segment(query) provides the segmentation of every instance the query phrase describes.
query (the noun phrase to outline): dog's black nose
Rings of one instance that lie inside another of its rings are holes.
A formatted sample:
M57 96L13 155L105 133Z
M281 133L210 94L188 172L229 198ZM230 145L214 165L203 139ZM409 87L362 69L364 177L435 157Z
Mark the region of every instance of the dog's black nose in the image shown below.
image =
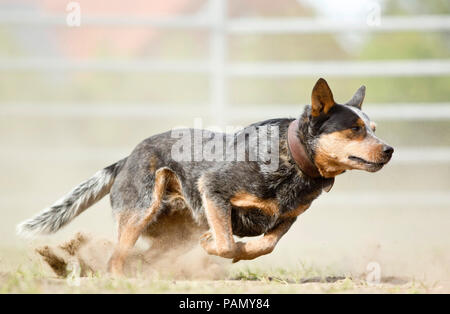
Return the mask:
M383 153L387 155L392 155L394 151L394 148L388 145L384 145L383 148Z

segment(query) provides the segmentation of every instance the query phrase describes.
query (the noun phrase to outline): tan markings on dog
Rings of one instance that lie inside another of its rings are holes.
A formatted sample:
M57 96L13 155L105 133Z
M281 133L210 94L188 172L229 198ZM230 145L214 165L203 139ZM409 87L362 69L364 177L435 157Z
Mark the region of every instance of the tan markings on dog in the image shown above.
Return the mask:
M206 191L204 189L205 185L205 181L203 176L199 178L197 182L197 187L200 193L201 194L202 194Z
M324 150L320 148L316 150L315 159L315 163L322 177L329 178L334 177L342 173L349 168L344 165L340 164L334 154L332 153L329 154L328 151L324 151Z
M335 140L345 144L347 142L350 140L353 141L363 141L366 135L365 132L361 131L362 132L354 132L353 130L349 129L345 129L345 130L334 132L329 134L333 134L336 138ZM363 129L365 128L365 124L363 120L359 119L355 122L355 126L358 126Z
M136 214L132 215L128 214L118 214L119 232L118 236L119 240L110 259L109 264L109 268L111 272L115 275L123 275L123 268L128 252L134 245L137 240L143 229L140 222L140 215Z
M355 156L373 162L377 162L382 155L382 145L377 140L370 136L366 136L362 133L356 135L352 130L349 129L321 135L318 141L315 156L315 163L318 168L321 175L328 178L336 176L346 170L355 169L363 169L362 166L354 164L351 160L348 159L349 156Z
M309 208L311 204L307 204L305 205L300 205L295 209L282 214L281 217L284 218L294 218L298 216L304 212Z
M206 214L207 219L212 231L213 238L215 242L215 247L213 246L206 245L206 250L209 254L213 254L228 258L233 257L235 246L234 240L232 234L231 219L231 215L222 212L223 210L218 207L214 202L209 199L205 197L204 199L204 203Z
M177 175L171 171L167 173L165 192L164 199L163 199L165 203L169 203L171 208L174 210L181 210L189 208L182 192L182 186L180 181Z
M277 215L279 212L279 208L278 201L274 199L263 199L249 193L243 192L238 192L232 197L230 201L233 206L241 208L254 208L259 209L268 215L273 216Z
M180 197L184 199L182 192L182 186L180 181L178 177L174 172L171 171L167 173L167 177L166 190L168 194L172 197Z
M356 125L360 126L361 128L365 128L365 124L363 120L360 118L358 118L356 122Z
M170 205L171 211L180 210L189 210L189 207L186 202L184 198L184 197L181 196L176 194L170 194L163 200Z
M324 79L319 79L316 83L313 89L311 97L311 115L315 117L320 115L321 111L327 114L330 109L335 104L332 92L327 83Z
M201 238L201 245L208 254L216 255L227 258L231 258L234 256L236 247L232 232L231 219L231 208L221 208L212 200L206 195L205 181L202 177L198 181L198 187L202 197L203 207L204 207L207 220L212 232L206 232Z
M146 224L150 223L154 216L155 216L156 210L160 207L167 184L171 177L169 172L166 173L166 169L158 170L155 176L155 181L153 190L152 203L146 212L143 220L141 224Z
M265 233L263 237L255 240L252 240L246 243L238 242L238 252L233 260L233 263L237 262L240 260L250 260L258 257L264 255L271 253L280 239L289 229L295 220L295 219L287 219L278 225L273 229Z
M157 160L156 156L151 156L149 164L149 169L151 173L154 173L156 170L158 159Z
M119 240L114 252L110 260L110 269L113 274L122 275L124 263L129 251L134 245L141 234L148 225L155 217L158 211L161 207L162 200L167 187L176 190L176 176L170 169L164 168L156 170L152 201L150 206L143 214L137 213L132 215L128 214L118 214L119 230Z

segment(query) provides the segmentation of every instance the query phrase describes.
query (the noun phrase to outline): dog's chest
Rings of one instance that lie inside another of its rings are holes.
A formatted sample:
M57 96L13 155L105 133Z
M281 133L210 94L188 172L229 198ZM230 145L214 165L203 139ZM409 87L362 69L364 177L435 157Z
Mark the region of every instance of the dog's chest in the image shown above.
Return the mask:
M273 198L261 198L249 193L243 192L237 193L230 200L232 207L232 229L234 234L238 236L255 236L260 235L270 230L280 222L286 219L291 219L296 217L308 209L314 199L315 199L321 194L322 190L327 190L332 184L332 180L326 180L322 182L314 182L307 184L304 182L295 180L285 184L280 184Z
M269 215L258 208L244 208L232 207L231 217L233 234L241 237L250 236L257 236L262 234L273 228L277 222L279 218L278 214L273 215Z

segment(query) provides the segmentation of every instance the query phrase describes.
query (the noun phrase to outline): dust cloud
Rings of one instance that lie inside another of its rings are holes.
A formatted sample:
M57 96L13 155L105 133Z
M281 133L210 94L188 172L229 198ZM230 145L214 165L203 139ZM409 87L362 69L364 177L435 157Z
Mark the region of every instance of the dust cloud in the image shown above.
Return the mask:
M154 242L146 249L138 247L131 250L125 264L124 271L127 277L165 278L176 279L208 279L215 280L225 278L226 274L224 261L216 257L206 255L198 245L186 246L186 242L172 243L170 247L158 247L159 243ZM73 238L60 244L39 246L35 250L50 272L62 278L74 275L82 277L108 274L108 261L114 250L114 241L78 232Z

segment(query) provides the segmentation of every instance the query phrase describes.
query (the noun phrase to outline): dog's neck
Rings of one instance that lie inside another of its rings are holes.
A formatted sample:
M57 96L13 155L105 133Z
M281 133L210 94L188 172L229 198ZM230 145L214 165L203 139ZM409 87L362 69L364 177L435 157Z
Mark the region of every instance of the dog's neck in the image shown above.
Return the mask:
M310 159L303 144L301 142L297 135L299 128L299 120L297 119L290 123L288 130L288 134L287 138L288 146L290 153L295 162L302 172L312 178L318 178L322 177L318 169L314 163Z

